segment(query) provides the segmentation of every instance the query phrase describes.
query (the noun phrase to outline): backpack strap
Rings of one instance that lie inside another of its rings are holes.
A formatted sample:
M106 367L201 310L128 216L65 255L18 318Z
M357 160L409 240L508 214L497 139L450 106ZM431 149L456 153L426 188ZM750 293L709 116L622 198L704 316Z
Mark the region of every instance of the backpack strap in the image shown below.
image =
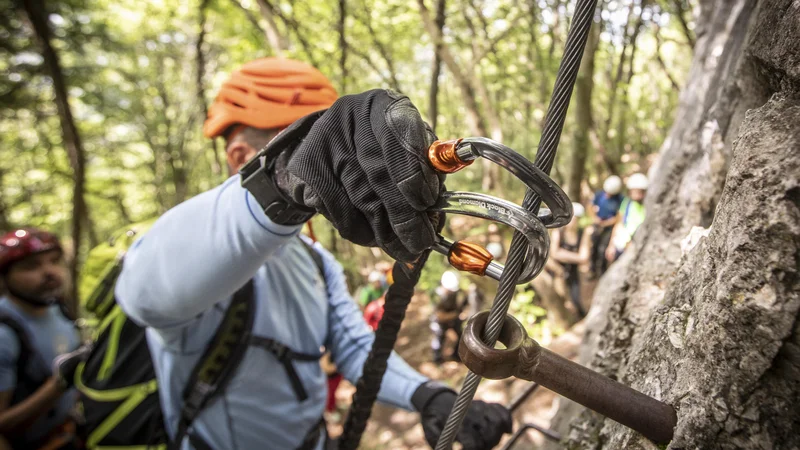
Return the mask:
M20 322L14 317L4 312L0 312L0 325L4 325L11 329L16 336L19 342L20 350L16 363L17 379L22 380L26 378L25 372L31 357L36 354L28 333Z
M308 399L308 394L303 385L301 380L294 367L293 361L317 361L322 357L322 353L316 354L308 354L296 352L284 344L273 339L259 336L251 336L250 340L250 344L261 348L273 354L284 367L298 401L302 402Z
M298 399L302 401L309 398L291 361L318 361L323 354L313 355L295 352L285 345L270 338L250 336L255 313L254 285L252 278L240 290L235 293L218 328L190 376L183 394L183 404L180 415L177 433L170 446L171 449L179 449L183 439L187 436L189 428L201 411L216 394L220 392L232 377L249 345L258 346L274 354L279 361L283 364ZM312 259L325 283L324 262L321 255L310 245L300 239ZM189 435L195 448L200 448L194 441L200 437Z
M303 239L300 239L304 247L313 261L318 270L319 273L327 287L327 281L325 277L325 266L324 261L321 254L316 251L311 244L306 243Z
M322 353L314 354L307 354L293 351L291 348L280 342L270 338L259 336L251 336L249 344L263 349L273 354L278 361L283 365L298 401L302 402L308 399L308 394L303 385L301 380L294 367L293 361L318 361L323 355ZM321 277L325 282L324 263L322 257L311 245L300 239L303 244L303 246L311 257L318 270Z
M177 432L173 444L173 448L179 448L192 423L211 399L222 390L233 375L248 347L250 332L254 318L255 306L253 280L251 279L235 293L218 328L199 361L195 366L183 392L183 399Z

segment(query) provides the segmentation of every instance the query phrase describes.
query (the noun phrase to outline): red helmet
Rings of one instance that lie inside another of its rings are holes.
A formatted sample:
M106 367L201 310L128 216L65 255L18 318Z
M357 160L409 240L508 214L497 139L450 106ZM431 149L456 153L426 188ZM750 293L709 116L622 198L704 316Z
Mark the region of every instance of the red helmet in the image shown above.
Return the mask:
M285 128L295 121L309 114L329 107L334 103L338 96L332 84L320 71L309 65L299 61L270 57L255 60L245 64L231 74L229 78L221 87L216 99L209 109L208 116L203 128L204 136L211 138L224 135L228 129L235 125L241 125L261 129Z
M58 239L54 234L44 231L32 228L20 228L7 233L0 238L0 273L4 272L8 269L10 265L31 255L52 250L63 250Z

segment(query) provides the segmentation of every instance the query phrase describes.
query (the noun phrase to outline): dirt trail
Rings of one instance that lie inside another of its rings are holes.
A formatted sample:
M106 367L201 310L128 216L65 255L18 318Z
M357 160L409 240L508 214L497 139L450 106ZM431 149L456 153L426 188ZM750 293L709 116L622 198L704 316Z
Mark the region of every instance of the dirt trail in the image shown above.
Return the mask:
M427 297L418 295L413 298L395 347L396 351L413 367L422 373L434 379L442 380L457 388L463 381L467 371L461 363L447 362L439 366L432 363L430 344L432 334L429 328L429 319L432 309ZM362 439L360 448L365 450L382 449L428 449L418 415L379 404L375 406L372 416ZM546 389L538 388L515 413L515 429L521 422L531 422L547 428L558 407L558 396ZM481 383L476 399L506 404L515 396L527 387L530 383L518 380L485 380ZM343 416L349 406L354 390L352 385L343 381L337 392L337 405L340 412L328 417L329 431L332 436L340 435L343 423ZM582 323L578 323L573 329L556 339L549 347L553 351L571 358L575 357L582 335ZM544 436L530 429L514 446L514 450L534 448L543 442ZM454 332L449 340L456 340Z

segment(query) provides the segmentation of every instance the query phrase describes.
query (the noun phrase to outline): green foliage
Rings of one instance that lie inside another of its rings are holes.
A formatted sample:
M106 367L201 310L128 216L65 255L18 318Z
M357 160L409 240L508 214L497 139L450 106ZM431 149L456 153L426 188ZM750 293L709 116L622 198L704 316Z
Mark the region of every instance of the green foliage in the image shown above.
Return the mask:
M543 335L542 330L543 322L547 315L547 311L540 306L536 305L534 300L535 294L532 290L525 290L518 288L512 300L509 312L523 324L529 335L535 339L539 338ZM558 330L559 333L564 330Z
M72 0L47 3L55 45L65 72L72 108L85 146L87 167L86 192L90 223L81 256L120 227L158 215L184 199L219 184L225 177L224 157L201 134L204 106L230 71L250 59L277 54L265 36L267 23L256 0L213 0L207 3L202 67L197 66L197 42L200 30L201 2ZM643 8L638 0L602 1L596 24L602 31L595 64L593 109L596 137L588 158L586 189L597 188L611 169L609 161L623 174L648 168L652 156L666 136L679 95L671 83L682 83L691 51L684 27L675 17L672 2L650 2ZM485 88L501 123L504 143L533 158L574 2L562 0L497 1L448 0L444 41L462 68ZM65 236L70 235L72 173L63 144L51 83L30 28L10 0L0 0L0 7L9 12L0 18L0 153L0 228L27 224L45 227ZM431 109L428 101L434 51L430 37L423 28L417 3L400 0L348 0L345 24L346 64L341 67L338 0L270 0L277 29L287 45L282 55L311 62L332 78L343 94L390 86L407 94L426 117ZM438 135L445 138L468 135L467 112L456 78L445 66L440 77ZM316 220L319 238L341 258L353 287L363 282L364 268L382 257L343 241L321 220ZM562 183L567 175L574 118L569 115L553 177ZM449 189L480 190L483 173L479 164L448 179ZM513 178L501 173L493 194L515 201L520 201L524 191ZM422 277L421 289L434 287L445 265L443 258L433 254ZM483 232L477 228L449 230L458 238ZM204 97L198 96L198 72L205 85ZM479 97L478 105L485 114L488 105Z

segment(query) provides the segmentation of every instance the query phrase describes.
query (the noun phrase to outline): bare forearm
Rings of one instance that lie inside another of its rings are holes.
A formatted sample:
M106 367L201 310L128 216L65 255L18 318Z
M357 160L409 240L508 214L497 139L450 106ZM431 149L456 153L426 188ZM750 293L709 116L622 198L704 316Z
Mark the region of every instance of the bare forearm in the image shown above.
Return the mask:
M7 435L20 432L26 429L41 416L51 410L56 403L64 393L56 379L51 377L36 391L30 396L18 404L4 410L0 414L0 434Z
M562 264L581 264L587 261L578 253L561 249L553 254L553 258L557 261Z

